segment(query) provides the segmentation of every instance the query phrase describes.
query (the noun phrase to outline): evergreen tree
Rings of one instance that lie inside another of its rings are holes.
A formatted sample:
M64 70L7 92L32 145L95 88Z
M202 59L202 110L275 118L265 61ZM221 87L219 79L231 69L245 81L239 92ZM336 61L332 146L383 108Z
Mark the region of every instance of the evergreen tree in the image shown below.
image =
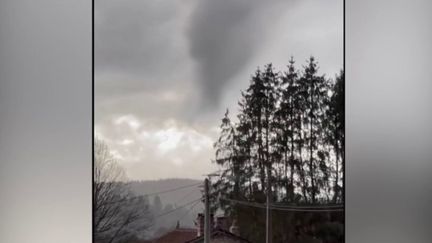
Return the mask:
M328 124L329 128L327 137L329 142L333 148L335 155L335 177L333 187L334 194L333 197L333 202L335 202L343 200L343 194L342 196L343 189L340 185L340 176L344 169L345 156L344 152L345 144L345 138L344 134L345 128L345 105L344 98L345 100L344 83L344 73L342 70L337 77L335 83L332 88L332 95L329 102L329 109L327 113L329 121Z
M220 127L220 136L215 144L216 154L215 162L222 168L220 176L213 184L213 193L218 195L220 200L216 207L223 210L227 215L237 218L241 231L241 235L255 242L263 242L265 235L265 210L237 204L223 199L233 199L261 203L265 202L267 193L270 193L272 203L279 203L295 205L302 204L318 205L322 203L336 202L341 204L343 197L344 139L344 75L342 71L336 78L335 83L331 85L324 75L318 75L318 66L313 56L308 60L301 73L295 68L294 60L291 56L286 72L282 75L275 71L272 64L265 65L263 69L258 68L251 78L249 86L240 95L238 121L233 123L226 112ZM329 240L341 239L339 230L342 217L331 217L339 221L332 223L327 213L278 212L272 220L275 242L289 242L313 235ZM333 235L325 234L319 229L336 228ZM319 233L313 233L310 229L311 224L316 226Z
M295 143L294 139L296 134L298 131L296 122L297 122L296 116L300 107L296 104L297 100L296 98L298 87L298 75L294 66L295 62L292 56L288 66L288 72L286 72L282 78L282 82L278 91L281 95L280 100L280 104L275 114L275 122L278 129L276 141L279 143L279 153L281 154L280 158L284 165L284 173L285 201L294 202L294 173L296 161L295 154ZM287 173L289 168L289 174Z
M220 127L221 131L219 139L214 145L216 152L216 163L222 167L221 175L218 181L213 185L213 189L220 194L220 196L239 199L242 175L241 172L241 161L239 160L236 142L236 131L229 117L229 111L227 110L222 120ZM221 205L226 212L232 215L234 211L229 209L236 207L224 201Z
M317 197L321 189L325 186L328 181L328 174L326 160L328 157L328 152L322 143L324 140L324 131L323 124L325 117L326 106L325 106L328 95L328 85L324 77L325 76L317 76L318 67L314 57L310 57L300 81L307 87L308 97L306 104L305 124L307 127L307 135L306 140L308 144L308 151L307 166L310 185L307 189L310 195L311 203L314 204L317 202Z
M265 88L263 80L261 71L258 69L255 74L252 78L251 83L245 94L248 109L247 111L249 115L251 126L251 131L253 139L252 144L255 153L254 160L255 158L254 165L258 168L259 174L260 188L261 192L265 192L266 177L265 168L265 157L266 155L265 150L265 146L263 136L264 132L263 123L263 105L266 101Z

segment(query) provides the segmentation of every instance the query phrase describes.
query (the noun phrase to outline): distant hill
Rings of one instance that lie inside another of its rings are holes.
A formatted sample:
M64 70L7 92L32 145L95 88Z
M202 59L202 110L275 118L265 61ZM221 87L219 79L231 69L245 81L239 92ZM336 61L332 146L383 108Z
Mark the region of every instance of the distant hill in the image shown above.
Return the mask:
M136 181L132 181L130 184L131 189L135 194L139 195L152 194L190 185L201 183L203 181L191 179L162 179L160 180ZM201 197L201 189L197 186L192 186L194 187L189 187L170 192L159 194L160 199L164 205L170 204L173 206L180 206L190 201ZM149 197L150 202L153 202L154 196Z
M181 227L195 228L194 221L198 213L203 212L203 204L200 202L191 204L182 208L178 208L188 203L202 197L201 188L197 185L193 185L203 182L199 180L189 179L162 179L160 180L136 181L130 181L130 189L137 195L143 195L152 194L160 192L165 192L159 194L148 196L151 211L155 218L155 225L149 233L154 237L162 234L174 228L179 220ZM175 189L180 188L182 189L175 190ZM164 215L159 217L158 215Z

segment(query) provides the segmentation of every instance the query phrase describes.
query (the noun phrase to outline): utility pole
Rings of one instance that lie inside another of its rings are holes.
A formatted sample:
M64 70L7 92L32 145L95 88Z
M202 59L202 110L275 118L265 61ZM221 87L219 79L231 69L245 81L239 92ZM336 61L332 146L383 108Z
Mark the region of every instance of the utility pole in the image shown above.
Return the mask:
M271 166L267 165L267 179L266 204L266 243L272 243L272 238L271 219L271 212L270 208L271 198L271 185L270 180L271 176L270 171L271 173L270 167Z
M209 195L209 181L207 177L204 181L204 186L205 202L205 206L204 225L204 243L210 243L210 236L211 232L210 231L211 223L210 214Z

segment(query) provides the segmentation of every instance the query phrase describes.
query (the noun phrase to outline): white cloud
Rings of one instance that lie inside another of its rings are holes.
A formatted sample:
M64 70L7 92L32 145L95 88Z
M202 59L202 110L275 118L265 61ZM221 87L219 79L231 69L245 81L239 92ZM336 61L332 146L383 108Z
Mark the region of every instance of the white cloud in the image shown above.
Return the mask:
M130 139L123 139L125 140L121 141L122 142L119 144L124 145L126 146L134 143L134 141Z
M164 154L176 148L177 148L178 145L184 134L184 133L179 131L175 128L170 128L166 130L160 130L154 133L154 137L156 138L158 144L158 148L161 153Z
M114 124L117 125L127 124L129 127L135 130L139 128L141 125L140 121L135 117L132 115L123 115L125 116L121 116L116 119L115 118Z
M113 152L114 156L127 168L128 174L132 179L154 179L173 176L198 178L207 172L208 168L212 168L210 161L213 155L213 132L209 131L199 131L190 126L180 123L173 119L168 119L155 124L149 121L143 121L137 120L134 116L129 114L120 116L111 120L98 124L98 133L104 134L103 138ZM131 169L136 167L145 168L149 168L139 170ZM177 168L174 172L172 169L173 165Z

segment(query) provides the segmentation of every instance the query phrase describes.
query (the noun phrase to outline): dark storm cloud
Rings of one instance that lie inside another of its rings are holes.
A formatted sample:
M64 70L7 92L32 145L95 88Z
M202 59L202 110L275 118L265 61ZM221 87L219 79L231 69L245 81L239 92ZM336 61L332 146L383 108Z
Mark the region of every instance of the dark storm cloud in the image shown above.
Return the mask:
M171 85L177 85L172 79L173 73L180 73L187 63L183 62L187 54L185 41L181 35L183 21L179 21L184 13L180 1L172 1L118 0L95 0L95 54L96 76L101 78L96 80L101 83L100 92L105 92L109 95L121 94L151 89L159 89Z
M202 97L201 101L204 107L213 107L218 104L221 94L229 81L261 50L258 46L262 46L268 39L267 34L272 30L272 26L280 19L281 11L287 11L287 5L292 5L294 1L286 1L274 0L270 1L232 0L204 0L199 2L190 21L189 37L190 51L191 55L196 61L199 67L199 84L202 91Z
M335 10L335 5L338 1L324 2L318 1L272 0L268 1L248 0L172 0L158 1L136 0L96 0L95 9L96 106L102 105L108 100L110 104L98 109L100 114L104 110L119 113L128 109L128 113L141 113L147 117L175 109L179 119L189 122L197 118L210 115L203 111L213 110L226 106L227 96L231 103L236 103L238 92L232 98L229 90L238 83L243 89L255 67L270 62L277 62L285 64L291 54L302 61L310 54L325 52L317 58L325 64L330 62L321 58L329 53L329 49L340 44L332 44L333 36L325 36L323 41L310 34L329 30L329 26L321 24L330 18L327 9ZM161 103L157 98L167 91L179 94L182 98ZM314 28L304 25L318 21ZM131 103L131 96L137 103ZM288 33L288 38L281 38ZM286 16L297 16L290 19ZM158 105L158 109L154 109L154 105ZM329 59L334 59L331 53Z
M155 117L162 119L172 117L181 112L194 96L189 94L191 89L190 85L193 81L192 63L187 50L187 41L184 31L192 1L187 0L183 1L170 0L162 1L130 0L96 0L95 5L95 92L96 120L106 119L123 114L134 114L141 119L147 119Z
M96 66L98 71L102 71L109 69L133 71L158 71L160 64L164 61L162 57L166 56L170 51L171 44L169 38L164 38L159 34L168 30L166 24L175 19L176 16L174 10L162 2L157 4L153 1L148 1L126 0L122 1L108 0L96 0L96 21L95 50Z
M217 139L219 122L227 107L235 114L239 91L247 87L250 76L257 66L272 62L278 70L283 70L290 55L294 55L300 67L309 55L314 54L320 62L321 71L332 74L342 66L342 0L309 0L305 1L285 0L258 1L254 0L95 0L95 131L110 147L115 155L122 163L131 177L137 179L171 177L198 177L212 170L211 160L214 155L212 144ZM174 165L179 170L172 170Z

